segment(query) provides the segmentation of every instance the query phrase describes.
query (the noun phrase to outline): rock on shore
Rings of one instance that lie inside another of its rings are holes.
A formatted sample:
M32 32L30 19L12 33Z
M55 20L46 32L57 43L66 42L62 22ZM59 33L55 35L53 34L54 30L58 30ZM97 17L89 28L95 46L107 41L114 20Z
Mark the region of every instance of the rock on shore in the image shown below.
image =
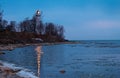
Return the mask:
M3 67L1 63L0 68L0 77L3 78L24 78L17 75L15 74L21 70L14 70L4 66Z

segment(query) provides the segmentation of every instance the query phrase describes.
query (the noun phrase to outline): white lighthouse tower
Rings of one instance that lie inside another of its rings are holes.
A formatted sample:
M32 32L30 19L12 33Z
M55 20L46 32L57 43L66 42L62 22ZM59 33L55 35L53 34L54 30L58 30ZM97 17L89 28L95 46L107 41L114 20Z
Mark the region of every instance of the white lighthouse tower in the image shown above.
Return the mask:
M39 30L38 29L40 25L40 18L41 14L39 10L37 10L35 15L36 23L35 31L38 35L39 34Z

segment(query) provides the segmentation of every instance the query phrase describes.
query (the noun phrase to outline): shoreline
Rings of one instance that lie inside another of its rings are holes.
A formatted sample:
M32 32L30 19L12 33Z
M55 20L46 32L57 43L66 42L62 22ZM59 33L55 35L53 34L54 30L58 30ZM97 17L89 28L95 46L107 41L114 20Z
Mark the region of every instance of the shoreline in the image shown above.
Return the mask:
M79 44L80 42L73 41L70 41L66 42L53 42L49 43L51 42L39 43L33 43L19 44L0 44L0 51L9 50L11 51L15 49L16 48L28 46L42 46L53 45L66 44ZM1 55L1 51L0 53Z
M16 67L16 65L14 64L9 63L1 61L0 62L0 77L5 78L38 78L38 77L34 75L35 74L31 72L27 69L20 67Z

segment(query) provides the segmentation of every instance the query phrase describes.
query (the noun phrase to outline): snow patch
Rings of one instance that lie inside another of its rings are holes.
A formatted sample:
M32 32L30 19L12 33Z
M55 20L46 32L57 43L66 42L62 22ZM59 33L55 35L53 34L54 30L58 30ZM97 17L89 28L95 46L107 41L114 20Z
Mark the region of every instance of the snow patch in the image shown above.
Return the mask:
M29 71L29 70L22 67L18 67L14 64L9 63L1 61L0 62L1 63L2 63L4 67L7 67L14 70L17 69L18 69L22 70L17 73L16 74L21 77L28 78L37 78L39 77L35 76L33 72Z

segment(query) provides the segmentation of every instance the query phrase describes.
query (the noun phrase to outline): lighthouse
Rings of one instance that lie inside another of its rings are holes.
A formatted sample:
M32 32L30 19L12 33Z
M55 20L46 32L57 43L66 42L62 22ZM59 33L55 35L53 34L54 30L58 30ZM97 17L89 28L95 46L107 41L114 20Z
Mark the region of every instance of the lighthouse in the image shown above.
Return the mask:
M41 14L39 10L37 10L35 16L36 23L35 30L36 33L39 34L39 29L38 31L40 24L40 18Z

